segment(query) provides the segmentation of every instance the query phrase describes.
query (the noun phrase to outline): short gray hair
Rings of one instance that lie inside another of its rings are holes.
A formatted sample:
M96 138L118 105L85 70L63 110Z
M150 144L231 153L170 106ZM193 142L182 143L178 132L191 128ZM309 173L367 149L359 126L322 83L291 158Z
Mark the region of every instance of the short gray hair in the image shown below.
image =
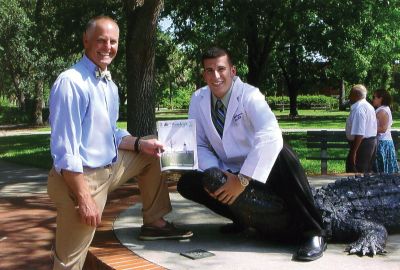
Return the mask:
M362 84L355 84L357 85L353 85L352 90L358 93L361 98L365 99L367 95L367 91L366 87Z
M104 15L99 15L89 20L87 24L86 23L85 32L86 32L92 28L94 28L96 26L96 22L100 20L108 20L114 23L118 26L117 22L112 18L108 16Z

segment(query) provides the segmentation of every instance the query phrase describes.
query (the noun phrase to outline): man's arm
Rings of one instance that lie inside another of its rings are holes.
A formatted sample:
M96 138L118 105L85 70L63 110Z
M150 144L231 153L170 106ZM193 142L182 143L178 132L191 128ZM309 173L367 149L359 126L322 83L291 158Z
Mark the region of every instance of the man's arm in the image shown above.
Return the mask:
M242 176L250 180L253 178L261 182L265 182L267 179L270 172L283 145L282 135L276 119L265 100L264 96L257 90L257 92L253 92L247 102L243 104L247 114L255 131L254 145L247 156L240 172ZM232 204L240 194L244 191L245 187L241 183L237 175L226 173L227 177L227 181L224 185L214 192L213 196L223 203Z
M363 136L361 135L355 135L354 138L352 145L351 143L350 156L350 160L351 164L354 169L355 173L356 171L356 160L357 156L356 155L360 145L361 145L362 139L363 141Z
M253 91L247 94L243 99L243 105L249 120L255 131L254 133L253 146L246 158L240 171L243 174L263 183L267 181L268 177L283 146L283 140L281 130L275 116L268 105L264 97L258 89L250 89Z
M160 157L162 152L164 151L164 147L162 143L156 139L144 139L140 138L137 144L138 144L139 151L153 156ZM134 137L130 135L127 136L123 137L120 144L119 145L119 149L134 151L135 143L138 137Z
M387 112L383 110L381 110L376 114L378 126L377 127L377 132L380 133L385 133L389 126L389 116Z

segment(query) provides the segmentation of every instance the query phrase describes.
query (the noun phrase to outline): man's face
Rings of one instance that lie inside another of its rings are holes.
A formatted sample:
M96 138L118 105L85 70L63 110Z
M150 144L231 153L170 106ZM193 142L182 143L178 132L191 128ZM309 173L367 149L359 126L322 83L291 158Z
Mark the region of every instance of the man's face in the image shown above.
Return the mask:
M357 102L357 101L361 99L357 91L352 89L349 94L349 99L351 104L353 104Z
M105 19L101 19L96 21L96 25L86 31L84 35L83 40L85 51L86 56L93 62L103 70L105 70L112 61L116 55L118 49L119 29L115 22Z
M207 59L206 58L203 62L204 69L203 73L203 77L212 92L216 97L221 98L225 95L230 88L232 83L233 78L236 74L236 68L232 65L230 65L228 59L227 55L225 55L217 58Z

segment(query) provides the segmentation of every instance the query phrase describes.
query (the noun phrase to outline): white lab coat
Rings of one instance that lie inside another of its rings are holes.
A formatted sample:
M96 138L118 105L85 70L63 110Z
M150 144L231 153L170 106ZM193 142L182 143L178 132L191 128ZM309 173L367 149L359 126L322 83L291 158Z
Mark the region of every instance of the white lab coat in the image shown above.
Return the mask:
M218 167L224 170L230 169L233 172L239 172L265 184L279 153L283 146L283 141L282 134L275 116L265 100L259 89L241 81L238 77L235 77L226 115L222 141L212 121L211 114L211 93L208 85L197 90L192 96L189 109L189 118L196 120L198 153L199 167L201 171L211 167Z

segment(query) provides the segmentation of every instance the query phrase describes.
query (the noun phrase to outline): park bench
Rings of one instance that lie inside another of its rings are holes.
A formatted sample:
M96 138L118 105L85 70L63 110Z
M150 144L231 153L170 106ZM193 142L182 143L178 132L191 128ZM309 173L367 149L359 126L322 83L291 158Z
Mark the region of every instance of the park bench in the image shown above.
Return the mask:
M313 150L318 150L318 154L311 155L306 157L307 160L321 160L321 175L327 174L328 168L328 160L346 160L349 147L347 139L344 131L335 131L321 130L319 131L307 131L307 148L313 152ZM399 148L400 140L400 131L396 130L392 130L392 135L396 151L396 153ZM399 159L399 155L397 155L398 161Z
M286 102L278 102L277 104L276 102L276 106L277 110L279 108L280 111L284 111L286 106L286 108L289 108L290 107L290 103Z
M332 107L328 104L324 103L311 103L311 104L310 108L315 111L316 110L330 110L331 108Z

